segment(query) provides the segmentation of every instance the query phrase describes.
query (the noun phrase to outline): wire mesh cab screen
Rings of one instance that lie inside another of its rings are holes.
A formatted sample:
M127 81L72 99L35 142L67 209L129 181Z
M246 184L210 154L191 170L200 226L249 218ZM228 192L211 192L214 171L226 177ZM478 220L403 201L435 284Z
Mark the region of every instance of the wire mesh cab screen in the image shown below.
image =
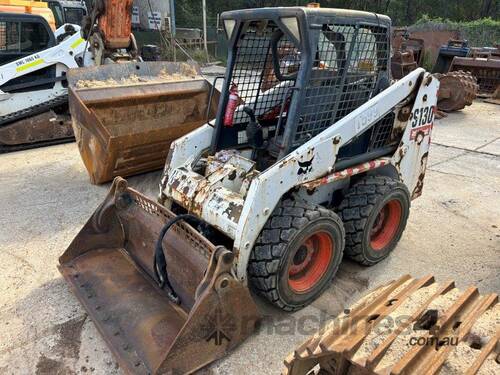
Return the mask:
M369 100L374 93L379 79L379 73L388 71L389 52L388 31L386 27L364 25L325 24L320 32L316 57L310 79L305 89L302 111L292 143L292 147L298 147L324 130Z
M234 45L234 59L229 87L231 96L236 88L239 102L234 114L232 127L224 127L219 144L220 148L243 147L249 146L246 131L250 118L243 108L248 107L252 109L268 143L267 151L272 155L285 154L302 145L368 101L380 91L383 76L389 86L388 69L390 52L389 30L387 25L364 24L358 19L353 19L351 23L336 23L323 19L314 32L317 36L311 47L311 54L307 55L297 47L282 29L273 20L257 20L245 22ZM393 123L389 117L359 136L367 139L362 148L355 147L359 153L375 148L383 147L390 137ZM289 108L298 111L292 116L288 122Z
M233 126L224 128L221 147L233 147L244 146L247 142L245 129L250 117L242 110L246 106L253 110L259 123L263 128L265 138L270 139L275 133L282 107L284 102L289 102L292 94L291 88L295 86L295 78L289 78L300 69L300 53L296 47L272 20L260 20L247 22L236 44L236 53L230 88L236 87L240 101L233 118ZM280 81L275 74L272 50L272 39L278 34L282 35L277 43L278 54L277 59L281 72L285 72L288 78ZM286 121L286 106L284 107L282 123L284 128Z

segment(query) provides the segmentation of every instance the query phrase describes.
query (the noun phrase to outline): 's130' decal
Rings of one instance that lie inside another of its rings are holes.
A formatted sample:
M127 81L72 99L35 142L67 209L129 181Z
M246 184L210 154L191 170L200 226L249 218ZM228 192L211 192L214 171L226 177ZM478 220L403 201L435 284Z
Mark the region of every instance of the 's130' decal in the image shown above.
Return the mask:
M410 140L416 140L420 144L423 140L425 136L429 135L432 129L435 115L435 106L429 106L422 108L418 108L413 111L410 118L412 128L410 136Z
M434 106L430 106L428 107L415 109L412 113L411 116L412 124L411 122L412 128L414 128L424 126L433 123L435 114L434 112L435 108Z

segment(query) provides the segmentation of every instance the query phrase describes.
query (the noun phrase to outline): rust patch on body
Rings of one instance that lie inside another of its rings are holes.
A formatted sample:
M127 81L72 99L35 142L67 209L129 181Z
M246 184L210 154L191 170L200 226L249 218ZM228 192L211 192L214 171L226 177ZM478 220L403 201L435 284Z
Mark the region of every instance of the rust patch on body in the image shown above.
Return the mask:
M421 159L420 172L415 188L412 194L412 200L413 200L421 196L423 191L424 182L427 168L428 157L428 153L425 153Z

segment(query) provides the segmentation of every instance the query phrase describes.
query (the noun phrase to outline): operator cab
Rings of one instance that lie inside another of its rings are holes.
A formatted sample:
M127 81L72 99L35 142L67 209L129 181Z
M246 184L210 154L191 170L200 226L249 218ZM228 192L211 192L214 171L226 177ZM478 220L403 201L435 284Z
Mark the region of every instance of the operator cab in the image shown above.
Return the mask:
M4 65L14 61L29 57L29 59L25 59L20 61L16 69L21 73L28 64L36 64L40 57L36 54L53 47L57 44L54 34L45 18L38 15L11 13L0 13L0 65ZM5 93L11 93L24 92L38 90L44 90L52 88L55 83L51 81L56 75L56 67L53 65L42 69L37 70L31 73L22 75L9 81L0 87L0 90Z
M0 13L0 64L2 65L28 56L55 46L56 42L54 35L48 23L44 17L37 15L13 13Z
M54 14L57 28L65 24L73 24L81 26L83 25L83 19L87 14L87 9L85 3L78 1L70 1L52 0L47 1L49 7Z
M291 7L287 8L268 8L223 13L222 17L229 42L229 57L227 70L212 143L212 153L227 149L238 149L244 155L257 163L259 171L265 169L340 120L389 86L390 82L390 18L372 13L348 10ZM389 145L395 116L391 112L386 118L340 150L340 156L348 158Z

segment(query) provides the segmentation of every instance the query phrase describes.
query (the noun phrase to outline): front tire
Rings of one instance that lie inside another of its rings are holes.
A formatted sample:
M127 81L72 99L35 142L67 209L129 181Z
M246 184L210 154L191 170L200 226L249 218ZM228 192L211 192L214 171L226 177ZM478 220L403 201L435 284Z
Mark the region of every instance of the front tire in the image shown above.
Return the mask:
M329 285L337 271L343 256L344 242L345 233L341 220L334 212L318 206L310 206L304 203L291 200L286 200L279 205L269 219L257 240L251 255L248 267L249 280L254 289L276 306L287 311L293 311L298 310L308 305L322 294Z
M345 252L348 257L365 266L372 266L389 256L396 246L405 230L410 208L410 195L405 185L400 182L385 176L365 176L351 187L339 207L339 211L343 220L346 232L346 247Z

